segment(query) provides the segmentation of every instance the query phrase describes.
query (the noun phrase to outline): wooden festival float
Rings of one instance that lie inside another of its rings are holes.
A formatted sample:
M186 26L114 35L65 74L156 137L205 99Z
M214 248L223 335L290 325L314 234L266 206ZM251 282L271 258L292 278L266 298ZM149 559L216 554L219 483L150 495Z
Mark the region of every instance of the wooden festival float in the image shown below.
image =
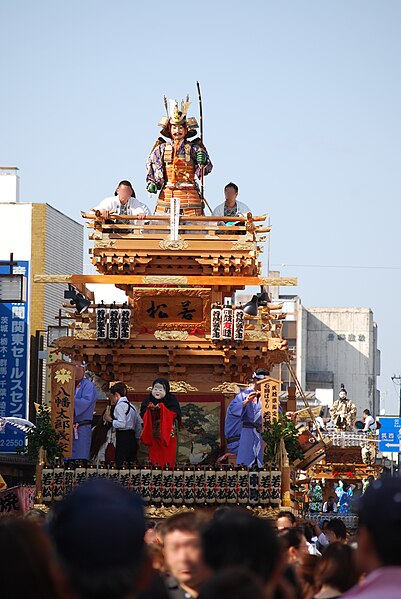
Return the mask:
M311 521L320 521L325 518L341 517L350 531L357 528L358 519L352 507L353 501L364 492L370 481L379 477L383 469L382 465L376 461L378 438L374 432L370 433L355 429L354 431L342 431L336 430L323 436L325 446L323 452L321 448L314 451L313 446L305 455L304 464L297 464L305 469L305 476L299 480L300 484L298 488L299 510L303 512L306 518ZM337 501L337 512L323 513L322 507L331 495ZM321 495L321 500L315 501L316 495L313 491L313 485L318 488L317 496Z
M56 349L74 359L87 361L89 371L106 384L120 379L129 386L129 400L139 405L155 378L162 376L169 380L172 392L178 394L183 414L178 463L174 469L152 467L144 454L139 464L130 470L103 466L44 466L42 496L45 503L60 499L79 482L93 476L113 478L141 494L148 505L148 516L162 517L192 506L244 505L270 518L282 507L297 509L303 506L308 489L303 480L322 479L328 493L332 494L329 480L361 479L377 472L372 456L363 462L361 450L368 445L366 437L344 433L314 438L300 427L300 444L304 455L291 468L285 459L280 464L266 463L263 469L255 470L216 461L224 452L223 424L227 406L255 369L261 367L272 370L274 365L286 362L296 384L292 399L295 406L295 392L304 399L306 408L296 414L297 421L307 421L318 415L310 407L291 365L286 341L281 338L282 321L281 306L268 303L259 307L256 316L250 316L232 301L236 292L250 286L296 285L295 278L274 278L262 276L259 258L269 227L264 224L266 216L224 217L186 217L173 239L170 216L152 216L150 222L135 225L123 223L130 217L118 216L118 222L106 223L98 213L83 213L93 242L92 261L99 275L35 276L35 282L66 282L92 302L82 314L70 311L72 335L55 341ZM127 303L107 305L93 303L93 294L85 288L88 283L110 283L126 292ZM280 381L268 378L261 383L264 422L278 419ZM67 361L51 365L52 373L71 372L69 394L73 396L73 370ZM52 380L53 400L67 385L61 374L58 381ZM237 222L236 227L218 224L225 220ZM103 411L106 402L98 401L97 414ZM53 405L54 419L61 410Z
M70 312L72 335L55 341L56 349L74 359L85 360L89 371L107 383L121 379L130 387L129 399L135 403L143 399L155 378L162 376L169 380L172 392L177 393L184 413L180 442L179 465L173 470L161 471L150 467L145 459L144 466L128 473L99 468L98 474L116 477L140 492L149 504L177 505L243 503L266 508L280 505L282 493L281 472L269 465L260 472L252 472L229 465L214 466L216 458L224 452L223 424L227 405L257 367L269 368L288 359L287 342L281 338L282 318L280 306L269 304L259 307L256 316L249 316L231 301L237 291L249 286L296 285L296 278L274 278L262 276L259 258L270 226L263 224L267 216L225 217L186 217L173 236L170 216L151 216L151 222L123 223L130 218L119 216L118 221L107 224L98 213L83 213L93 241L92 260L99 275L36 275L35 282L66 282L92 301L94 296L85 288L88 283L112 284L126 292L127 302L121 305L92 304L81 314ZM57 499L83 476L84 469L44 468L43 499ZM262 385L264 411L277 416L280 382L267 378ZM68 363L52 365L52 373L69 370ZM236 227L218 223L225 221L236 222ZM87 467L87 476L94 475L93 468ZM66 381L61 378L58 385L66 387ZM59 391L52 389L53 399ZM103 409L100 401L98 413Z
M350 430L340 430L336 428L312 434L308 429L308 424L320 414L321 406L312 409L308 407L295 413L293 417L297 423L297 427L300 433L298 438L303 454L303 458L294 462L296 473L296 489L295 496L297 509L308 521L319 522L323 519L340 517L351 531L357 529L358 519L352 506L355 499L364 492L370 481L379 477L383 469L377 458L378 437L375 432L362 432L361 427L352 426ZM330 496L334 497L337 505L337 510L332 512L323 512L323 505ZM307 404L305 396L297 380L298 391Z

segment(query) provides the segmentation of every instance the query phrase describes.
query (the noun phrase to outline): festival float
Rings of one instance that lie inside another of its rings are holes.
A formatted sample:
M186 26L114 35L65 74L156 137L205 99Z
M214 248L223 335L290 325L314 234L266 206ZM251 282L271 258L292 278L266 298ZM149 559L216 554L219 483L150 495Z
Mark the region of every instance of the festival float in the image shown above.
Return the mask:
M296 278L270 277L262 272L261 254L271 227L266 224L267 215L241 214L205 216L204 176L211 171L212 165L203 141L202 114L200 109L200 137L196 137L198 124L188 113L189 99L180 105L173 100L160 123L161 133L152 150L147 165L147 190L158 195L154 214L140 220L128 214L103 214L99 209L82 212L92 241L91 260L98 274L54 275L35 275L35 282L68 284L67 296L75 306L65 305L70 317L71 335L56 340L55 350L76 360L85 361L89 372L105 386L114 381L123 381L129 388L128 399L139 407L156 377L167 378L181 405L182 419L176 465L162 468L150 462L146 454L140 455L137 464L118 469L102 464L41 463L42 483L36 498L48 502L59 500L78 483L95 476L111 478L140 493L146 502L149 516L164 517L178 510L197 506L242 505L270 518L282 507L297 509L300 498L299 476L329 479L337 462L344 464L343 457L330 458L330 453L343 448L324 438L298 445L297 413L288 418L283 415L289 407L295 412L295 390L287 406L280 406L280 381L269 376L260 381L265 448L263 468L239 466L225 450L224 419L229 403L260 366L271 371L275 365L286 362L290 370L292 357L281 334L283 316L280 305L269 302L267 287L297 285ZM52 423L58 434L64 457L71 457L74 383L73 369L69 361L57 360L50 365ZM126 293L126 301L121 304L96 304L87 284L112 284ZM262 291L243 307L236 300L236 293L248 286L259 286ZM298 393L305 401L304 416L312 420L314 416L292 370ZM186 134L178 140L170 135L173 125L178 129L186 120ZM357 467L347 466L355 476L360 475ZM99 415L105 407L100 400L96 408Z

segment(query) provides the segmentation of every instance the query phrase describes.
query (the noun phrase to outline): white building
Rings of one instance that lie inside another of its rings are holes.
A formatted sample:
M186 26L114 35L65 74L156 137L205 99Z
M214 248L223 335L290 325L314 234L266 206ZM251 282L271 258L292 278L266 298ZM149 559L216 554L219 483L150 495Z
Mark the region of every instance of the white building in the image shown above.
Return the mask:
M377 326L373 319L373 312L368 308L338 308L334 307L306 308L299 304L297 334L297 375L305 391L332 390L335 400L343 383L350 399L357 405L357 418L362 418L363 410L367 408L375 415L379 414L380 395L377 389L377 377L380 373L380 352L377 347Z
M18 201L18 183L15 175L0 175L0 263L0 272L6 274L10 272L7 262L13 256L12 274L26 275L27 298L25 303L15 304L0 302L0 415L28 416L28 406L33 407L33 401L42 395L44 370L40 361L40 350L46 347L47 326L58 324L55 318L63 304L67 284L50 284L34 283L33 276L37 274L80 274L83 269L83 226L46 203L28 203ZM6 432L0 434L0 451L15 451L21 442L17 433ZM15 192L14 201L10 201L11 187Z
M269 292L273 302L282 304L282 311L287 315L283 323L282 337L287 339L289 349L295 357L292 363L299 381L311 405L330 405L337 399L341 384L344 384L348 397L354 401L357 407L357 418L362 419L363 410L368 408L374 416L380 415L380 393L377 388L377 378L380 374L380 352L377 346L377 326L374 321L372 312L370 308L304 307L299 296L279 294L279 287L270 287ZM286 399L288 385L294 383L284 362L273 369L271 375L281 380L282 398ZM250 295L238 294L238 301L244 303L250 299ZM303 407L303 402L299 399L297 403L299 408ZM275 271L271 276L280 276Z

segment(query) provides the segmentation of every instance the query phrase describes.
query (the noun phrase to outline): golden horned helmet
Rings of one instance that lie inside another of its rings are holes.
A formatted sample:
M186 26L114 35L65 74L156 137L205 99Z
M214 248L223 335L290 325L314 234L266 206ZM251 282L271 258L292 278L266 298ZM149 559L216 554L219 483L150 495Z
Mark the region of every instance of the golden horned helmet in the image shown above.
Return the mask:
M166 137L171 138L170 125L185 125L188 129L186 136L186 138L194 137L197 133L198 124L195 118L186 116L191 103L187 94L186 101L182 100L180 108L177 100L171 99L169 101L169 106L168 106L166 97L164 97L164 102L167 116L163 116L159 122L158 126L161 128L161 134Z

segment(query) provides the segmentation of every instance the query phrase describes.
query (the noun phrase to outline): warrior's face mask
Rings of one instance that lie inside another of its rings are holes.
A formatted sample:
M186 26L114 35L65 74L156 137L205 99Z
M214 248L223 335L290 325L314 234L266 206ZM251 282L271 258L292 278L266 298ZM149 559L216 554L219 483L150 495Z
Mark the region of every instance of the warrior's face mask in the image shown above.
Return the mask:
M170 127L171 137L172 135L173 140L177 140L178 141L184 139L184 138L188 131L188 129L186 126L179 124L172 124Z
M155 399L159 400L163 399L166 395L166 391L163 385L159 383L157 383L153 386L151 394Z

